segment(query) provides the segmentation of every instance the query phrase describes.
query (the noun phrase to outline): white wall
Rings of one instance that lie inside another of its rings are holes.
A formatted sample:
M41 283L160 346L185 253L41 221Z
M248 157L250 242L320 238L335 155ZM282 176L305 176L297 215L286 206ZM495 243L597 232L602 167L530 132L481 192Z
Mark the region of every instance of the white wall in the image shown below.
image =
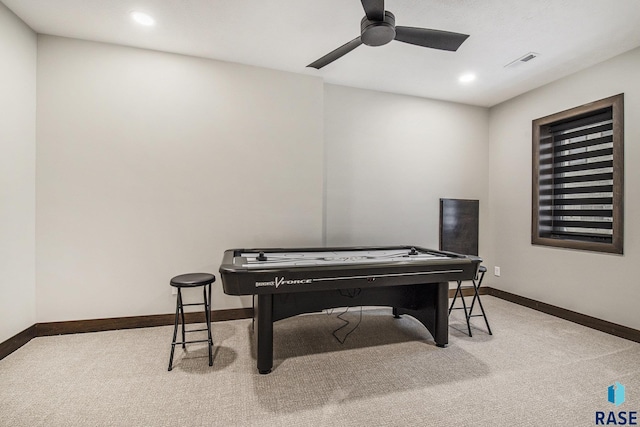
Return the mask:
M488 109L323 84L317 78L183 56L40 35L38 67L37 268L37 310L39 322L151 314L172 312L174 303L167 282L172 275L189 271L217 271L223 249L234 247L319 245L323 244L323 174L326 181L324 239L328 245L411 244L438 247L438 205L440 196L481 199L481 230L487 217ZM223 295L219 285L214 294L214 309L247 306L249 301ZM480 245L481 254L488 239L483 230Z
M37 41L35 33L0 2L0 197L0 301L0 343L35 324L35 210L36 92L36 67Z
M240 247L322 245L323 150L322 145L322 81L318 78L184 56L40 35L38 49L37 96L37 317L40 322L170 313L175 305L168 282L174 274L202 271L217 273L224 249ZM220 279L214 292L213 310L250 305L247 300L223 295Z
M387 245L391 244L420 245L438 249L439 198L480 199L480 256L488 257L488 140L488 109L420 98L325 84L326 215L326 241L328 245Z
M0 298L0 342L37 322L168 313L175 307L167 281L172 275L190 271L217 271L223 250L230 247L321 245L411 244L438 247L438 200L442 197L480 199L480 252L487 266L500 265L502 277L486 277L487 285L638 329L640 322L635 305L640 296L633 267L640 262L638 227L634 221L640 207L636 194L639 126L632 116L640 104L640 50L635 50L490 109L324 84L318 78L184 56L46 36L38 36L37 89L37 162L35 166L35 34L0 4L0 59L2 162L0 264L4 275L0 287L9 298ZM531 246L530 240L531 174L531 120L621 92L625 92L626 126L625 255L619 256ZM214 293L214 310L246 306L248 300L223 295L219 282ZM34 204L34 186L37 190L37 213Z
M637 49L518 97L492 108L490 114L490 226L493 243L495 265L501 266L501 278L491 277L488 283L497 288L640 330L640 317L638 309L640 298L640 284L636 268L640 265L640 230L637 219L640 214L640 197L638 191L640 180L640 168L636 167L640 162L640 121L636 120L640 107L640 49ZM625 145L624 256L537 246L530 244L532 149L531 140L532 120L620 93L625 93Z

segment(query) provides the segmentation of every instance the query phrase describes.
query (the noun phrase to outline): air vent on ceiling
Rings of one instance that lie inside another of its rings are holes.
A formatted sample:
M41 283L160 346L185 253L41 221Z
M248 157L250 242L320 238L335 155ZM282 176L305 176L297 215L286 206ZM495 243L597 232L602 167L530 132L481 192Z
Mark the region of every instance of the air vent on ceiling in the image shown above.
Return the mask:
M538 57L539 55L538 53L530 52L504 66L506 67L504 68L509 68L524 64Z

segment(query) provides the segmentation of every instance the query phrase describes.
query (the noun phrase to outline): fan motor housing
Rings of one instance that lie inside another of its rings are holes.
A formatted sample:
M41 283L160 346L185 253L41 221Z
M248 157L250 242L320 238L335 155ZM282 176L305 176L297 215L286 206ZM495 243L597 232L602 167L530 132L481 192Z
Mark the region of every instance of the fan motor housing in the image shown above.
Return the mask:
M383 21L371 21L365 16L361 22L361 39L363 43L369 46L380 46L388 43L394 39L396 34L395 29L395 17L390 11L385 11Z

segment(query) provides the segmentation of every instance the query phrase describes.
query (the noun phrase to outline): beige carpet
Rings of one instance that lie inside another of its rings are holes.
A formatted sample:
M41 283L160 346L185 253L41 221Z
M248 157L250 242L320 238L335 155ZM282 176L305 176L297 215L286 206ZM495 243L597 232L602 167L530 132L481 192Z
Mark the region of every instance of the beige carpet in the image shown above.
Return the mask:
M270 375L258 375L251 352L251 320L214 323L214 366L208 367L206 347L196 343L185 352L177 349L173 372L167 372L172 327L165 327L36 338L0 362L0 426L389 426L594 426L596 411L640 411L640 345L488 296L482 297L495 335L486 334L482 318L474 318L474 338L467 337L460 310L452 313L448 348L436 348L426 328L408 316L395 320L388 309L365 310L359 327L341 345L331 333L344 323L333 313L300 316L275 323L274 370ZM607 401L607 387L617 381L626 386L626 402L617 408ZM352 323L338 334L342 338L359 319L358 309L347 314Z

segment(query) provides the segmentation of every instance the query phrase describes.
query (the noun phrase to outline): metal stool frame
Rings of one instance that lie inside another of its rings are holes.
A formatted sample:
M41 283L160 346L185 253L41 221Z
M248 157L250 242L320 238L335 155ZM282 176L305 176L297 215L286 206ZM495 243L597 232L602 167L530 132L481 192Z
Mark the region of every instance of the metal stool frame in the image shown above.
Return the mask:
M493 335L483 307L478 291L482 283L482 281L487 270L485 266L480 266L479 271L479 276L472 280L474 293L471 305L467 312L467 306L462 291L463 289L461 281L457 281L457 288L449 309L449 316L452 310L457 309L463 309L465 314L469 337L472 337L470 322L470 318L482 316L483 317L488 330L489 335ZM481 314L472 314L476 299L481 310ZM455 301L459 294L463 307L454 307Z
M180 343L185 350L187 344L206 342L208 343L209 366L213 366L213 346L211 328L211 286L215 280L215 276L212 281L198 285L184 285L184 287L190 287L203 286L203 303L194 303L184 304L181 291L183 286L173 283L170 285L177 287L177 298L173 336L168 371L172 371L175 346ZM185 321L184 306L196 306L204 305L205 309L206 328L190 330L185 330ZM208 335L208 339L186 341L186 333L196 332L207 331ZM178 329L179 317L181 318L182 341L176 341Z

